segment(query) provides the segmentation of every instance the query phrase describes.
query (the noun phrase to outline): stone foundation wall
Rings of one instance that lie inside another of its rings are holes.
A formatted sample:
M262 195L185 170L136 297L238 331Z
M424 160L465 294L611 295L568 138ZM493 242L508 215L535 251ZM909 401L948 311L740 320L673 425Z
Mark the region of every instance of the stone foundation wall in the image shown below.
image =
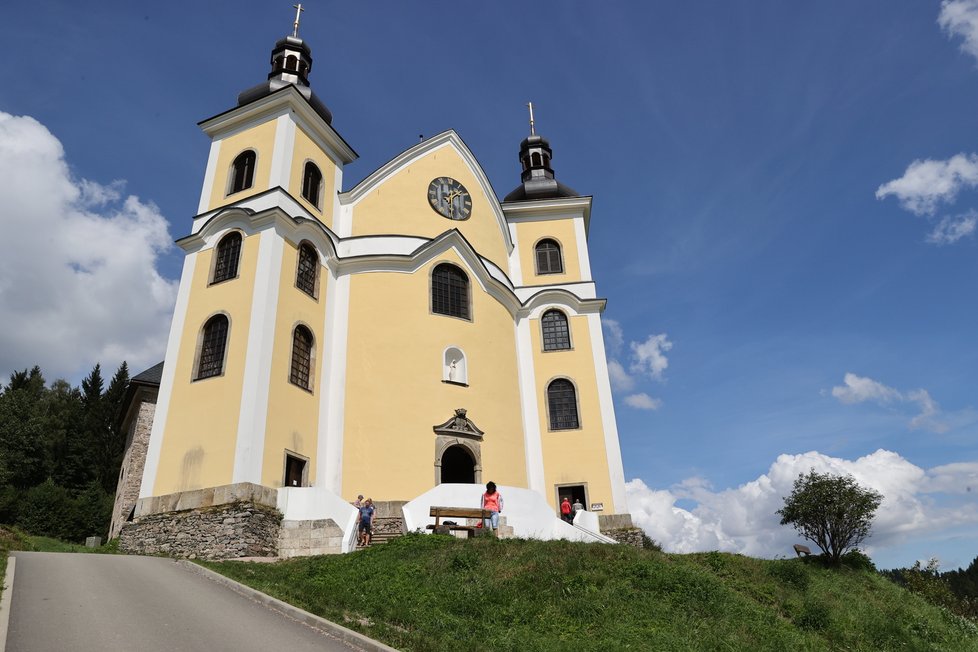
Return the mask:
M332 554L340 554L342 550L343 531L332 519L308 521L282 521L277 543L279 557L286 558L304 556Z
M602 534L618 541L619 543L632 546L639 548L643 548L643 540L642 535L643 531L639 528L624 528L602 531Z
M226 559L231 558L276 556L282 516L276 509L250 502L240 502L188 510L144 515L124 524L120 536L120 550L126 553L170 556L194 559Z
M137 395L138 407L130 424L127 438L129 442L120 471L110 528L109 539L115 539L137 503L145 463L146 453L155 413L157 395L155 390L142 390Z

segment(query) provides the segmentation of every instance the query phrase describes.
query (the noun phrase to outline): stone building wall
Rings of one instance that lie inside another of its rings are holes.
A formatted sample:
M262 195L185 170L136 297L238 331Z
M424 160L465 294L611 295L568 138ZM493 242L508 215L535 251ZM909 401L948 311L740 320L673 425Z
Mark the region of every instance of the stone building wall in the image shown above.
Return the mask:
M120 550L131 554L165 555L194 559L220 559L276 556L282 516L275 508L250 502L238 502L173 512L156 513L138 517L133 521L125 523L120 536Z
M127 447L121 467L114 504L109 534L109 540L118 537L123 525L133 511L138 500L149 440L155 414L157 395L157 389L144 389L137 394L135 416L129 422L127 436Z
M289 521L282 521L277 543L279 557L286 558L304 556L332 554L340 554L342 550L343 531L331 518L321 520Z
M633 546L639 548L643 548L643 540L642 535L643 531L639 528L629 528L613 529L601 532L611 538L622 544Z

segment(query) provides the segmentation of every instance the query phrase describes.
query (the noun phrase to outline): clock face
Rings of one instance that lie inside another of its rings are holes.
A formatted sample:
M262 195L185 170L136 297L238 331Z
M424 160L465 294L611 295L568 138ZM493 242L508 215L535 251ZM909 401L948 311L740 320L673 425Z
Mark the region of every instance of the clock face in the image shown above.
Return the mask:
M470 217L472 206L471 196L462 184L456 180L449 177L438 177L431 181L428 188L428 199L430 204L435 211L444 217L453 220L465 220Z

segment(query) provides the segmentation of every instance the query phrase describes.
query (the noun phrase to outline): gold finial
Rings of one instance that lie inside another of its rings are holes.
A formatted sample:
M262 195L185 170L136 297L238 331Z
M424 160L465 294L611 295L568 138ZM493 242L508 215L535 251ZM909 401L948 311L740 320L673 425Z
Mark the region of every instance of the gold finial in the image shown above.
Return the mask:
M527 105L529 109L530 136L535 135L535 125L534 121L533 106L531 101Z
M300 2L299 4L292 6L297 9L296 14L293 26L293 37L298 37L298 32L300 20L300 14L304 10Z

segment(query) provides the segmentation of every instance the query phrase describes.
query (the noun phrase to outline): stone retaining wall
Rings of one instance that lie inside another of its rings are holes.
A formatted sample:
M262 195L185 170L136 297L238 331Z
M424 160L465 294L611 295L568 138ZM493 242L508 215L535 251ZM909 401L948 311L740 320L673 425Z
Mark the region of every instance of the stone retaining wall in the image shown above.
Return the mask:
M279 556L283 558L302 556L333 554L340 554L342 550L343 531L332 518L321 520L289 521L282 521L277 543Z
M635 547L642 548L643 546L642 530L639 528L624 528L602 531L602 534L616 540L621 544L630 545Z
M145 515L125 524L120 535L120 550L126 553L170 556L194 559L226 559L231 558L276 556L282 515L275 509L250 502L240 502L188 510Z

